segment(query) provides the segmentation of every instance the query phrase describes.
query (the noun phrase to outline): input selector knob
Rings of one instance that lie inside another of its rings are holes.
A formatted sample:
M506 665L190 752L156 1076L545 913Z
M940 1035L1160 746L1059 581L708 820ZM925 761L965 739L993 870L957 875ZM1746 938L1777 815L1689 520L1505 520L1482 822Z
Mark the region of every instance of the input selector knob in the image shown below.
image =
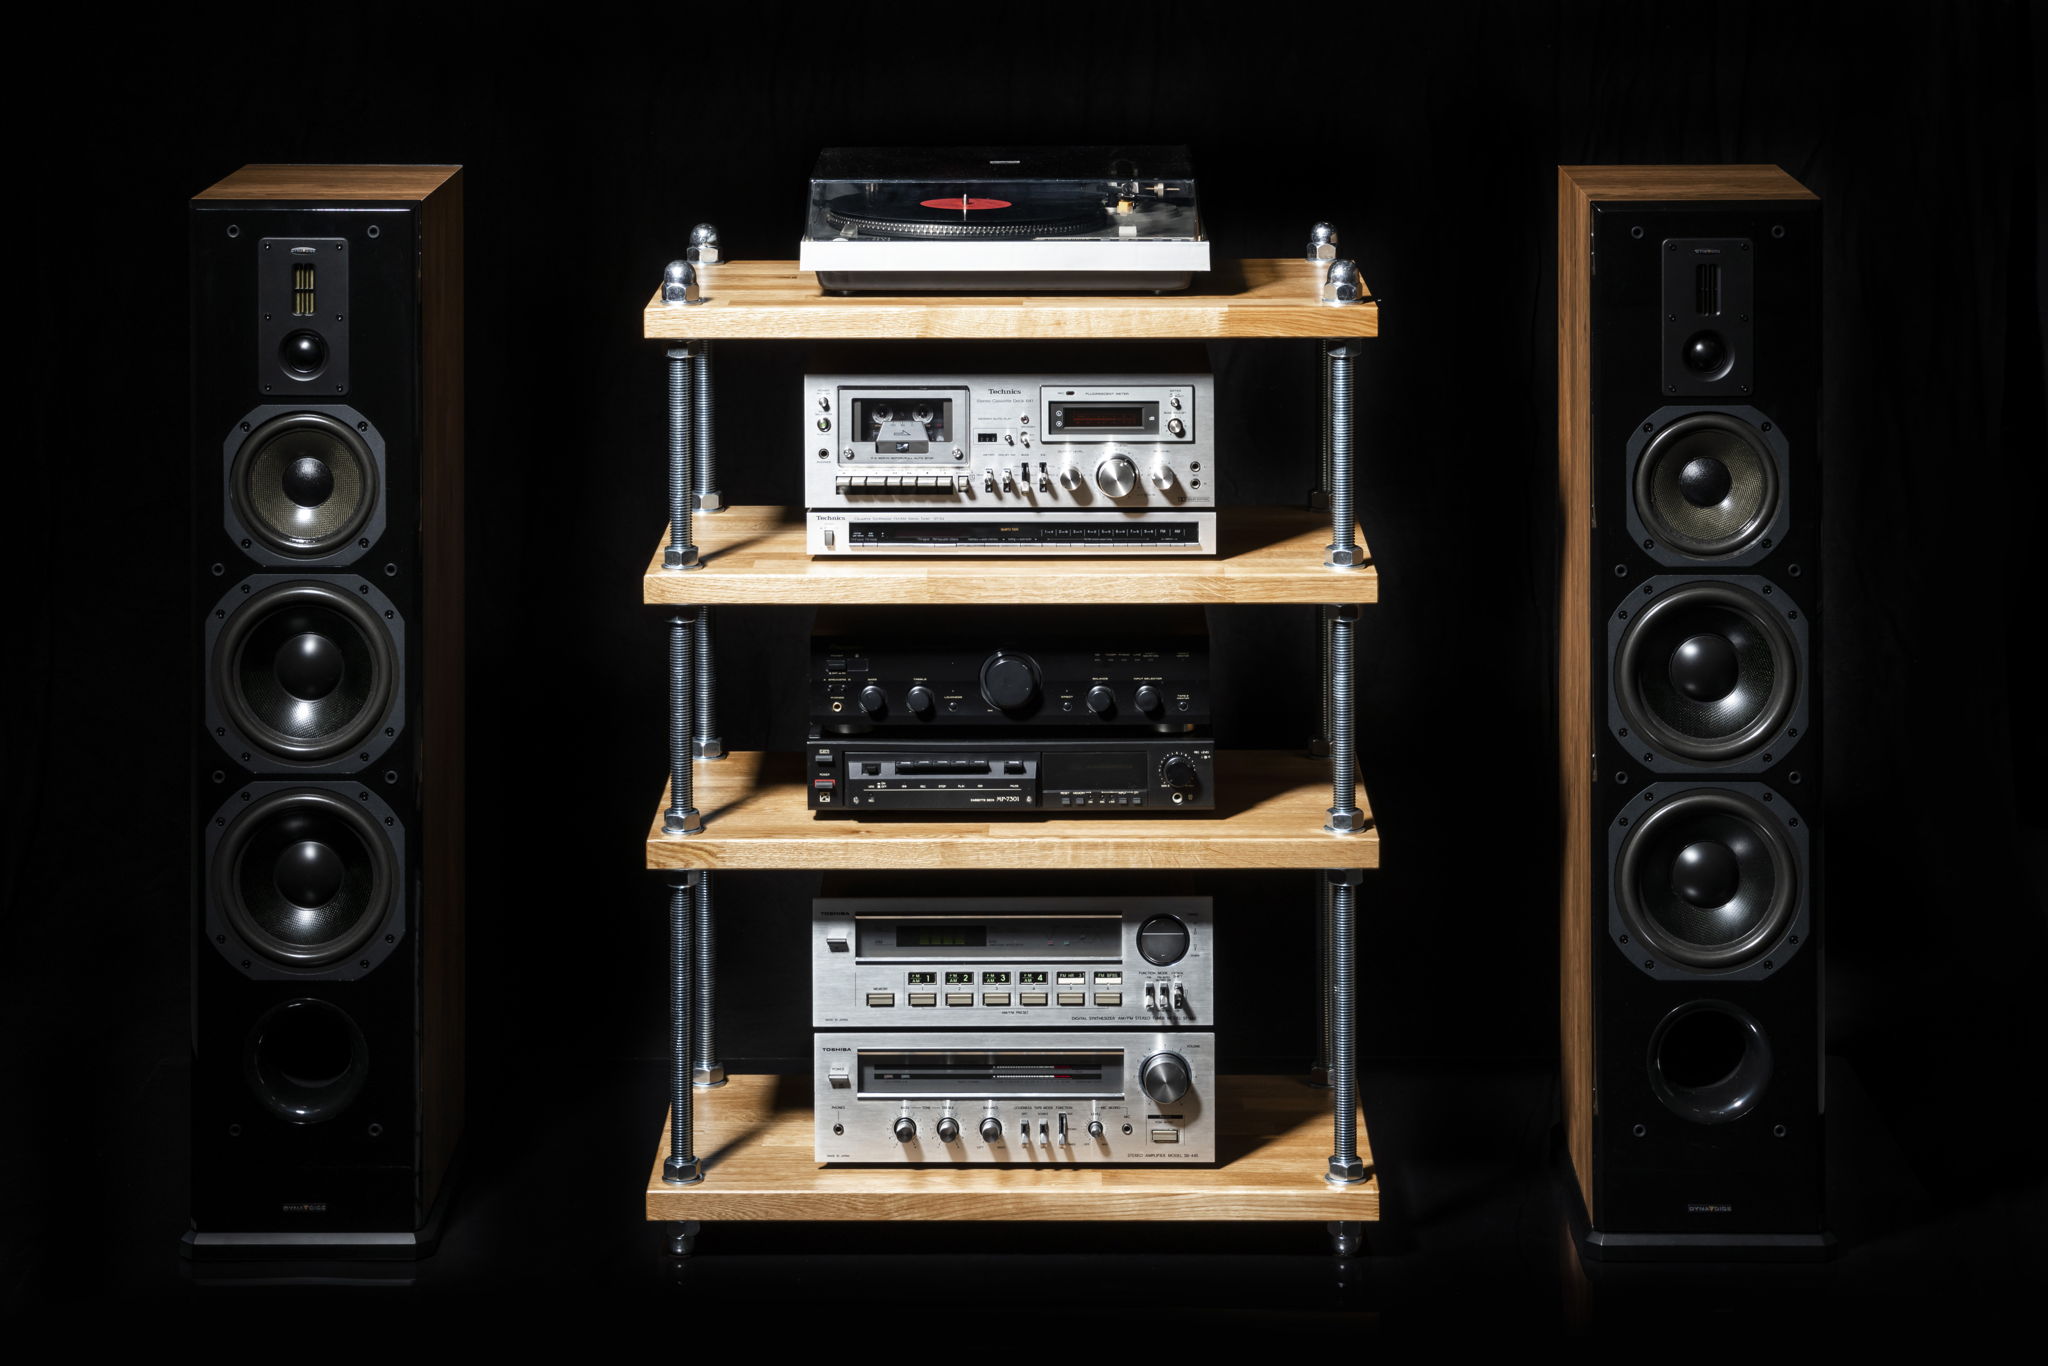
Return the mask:
M864 688L859 695L858 702L863 712L871 718L878 718L884 715L887 709L886 693L879 687L871 685Z
M1114 715L1116 707L1114 694L1109 688L1099 685L1091 688L1085 696L1085 703L1090 712L1101 718L1107 719Z
M908 1116L902 1116L895 1121L892 1127L892 1131L896 1139L901 1143L908 1144L916 1138L917 1129L915 1121Z
M1001 1140L1003 1132L1002 1122L996 1116L989 1116L982 1119L978 1127L979 1136L987 1143L994 1143Z
M1025 655L999 652L987 659L982 666L980 679L983 698L991 706L1003 712L1017 712L1028 708L1038 700L1040 679L1035 662Z
M1108 497L1119 498L1128 495L1135 487L1137 472L1135 465L1127 458L1119 455L1110 457L1099 464L1095 477L1098 486Z
M936 1133L942 1143L951 1144L959 1137L959 1126L957 1120L951 1116L945 1116L940 1119L936 1126Z
M911 713L920 717L928 717L933 714L935 707L934 696L928 688L921 686L914 686L907 693L906 702Z
M1170 1053L1160 1053L1147 1058L1141 1069L1140 1080L1142 1091L1157 1104L1171 1104L1181 1099L1189 1088L1190 1074L1187 1064L1180 1056Z
M1142 685L1136 690L1135 703L1140 712L1149 717L1156 717L1164 713L1163 699L1158 689L1151 685Z

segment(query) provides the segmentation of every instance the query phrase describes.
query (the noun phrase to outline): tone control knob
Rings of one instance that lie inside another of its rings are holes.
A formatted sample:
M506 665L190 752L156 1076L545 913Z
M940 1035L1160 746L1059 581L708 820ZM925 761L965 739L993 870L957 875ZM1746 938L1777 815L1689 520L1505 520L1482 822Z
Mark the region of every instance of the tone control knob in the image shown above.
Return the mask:
M1167 424L1169 432L1176 437L1181 437L1185 435L1185 424L1179 417L1171 417Z
M1190 1082L1190 1074L1187 1064L1180 1056L1170 1053L1160 1053L1149 1057L1142 1066L1140 1076L1141 1088L1150 1099L1159 1104L1170 1104L1180 1100L1187 1092Z
M1128 495L1135 487L1137 472L1135 465L1127 458L1119 455L1110 457L1099 464L1095 477L1098 486L1108 497L1119 498Z
M935 699L931 691L923 686L914 686L907 693L906 702L911 713L920 717L929 717L935 711Z
M1071 465L1063 468L1058 477L1061 486L1070 492L1078 488L1083 482L1083 477L1080 471Z
M1162 463L1153 465L1149 473L1149 481L1157 490L1164 491L1170 489L1176 481L1175 473L1170 465Z
M1139 711L1146 716L1156 717L1164 713L1163 699L1158 689L1151 685L1142 685L1136 690L1135 703Z
M996 1117L992 1115L982 1119L978 1127L979 1135L983 1141L991 1144L1001 1140L1003 1132L1002 1122Z
M916 1138L917 1129L915 1121L908 1116L902 1116L895 1121L892 1127L893 1134L900 1143L908 1144ZM1147 1062L1148 1076L1151 1063Z
M886 693L879 687L871 685L864 688L859 695L858 702L863 712L870 718L879 718L887 712Z
M1107 687L1098 685L1091 688L1086 695L1085 702L1090 712L1101 718L1108 719L1114 715L1116 708L1114 693Z
M940 1141L945 1144L951 1144L959 1138L959 1124L953 1116L943 1116L936 1125L936 1132Z
M1152 916L1141 924L1138 933L1138 948L1146 961L1156 966L1167 966L1179 961L1187 954L1191 941L1191 935L1185 923L1176 917L1168 915Z
M1035 662L1026 655L999 652L985 661L980 674L981 691L985 701L991 706L1003 712L1018 712L1030 707L1038 700L1040 676Z
M1087 1127L1087 1133L1091 1139L1102 1139L1105 1129L1101 1119L1091 1119Z
M1190 794L1199 787L1199 774L1192 759L1185 754L1176 753L1168 756L1161 762L1160 777L1163 784L1177 794Z

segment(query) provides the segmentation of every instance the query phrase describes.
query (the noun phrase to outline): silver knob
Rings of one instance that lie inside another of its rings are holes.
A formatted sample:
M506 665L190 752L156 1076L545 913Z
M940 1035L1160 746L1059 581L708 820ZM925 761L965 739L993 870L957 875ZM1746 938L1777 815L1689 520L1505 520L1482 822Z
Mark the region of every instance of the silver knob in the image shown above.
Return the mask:
M942 1143L951 1144L959 1137L959 1126L957 1120L951 1116L945 1116L940 1119L936 1126L936 1133Z
M914 1140L917 1131L915 1121L908 1116L902 1116L895 1121L892 1127L893 1134L899 1142L907 1144Z
M1150 472L1150 482L1157 489L1163 491L1170 489L1175 484L1175 475L1171 466L1162 463L1153 465Z
M1058 477L1062 487L1069 491L1073 491L1083 483L1083 477L1079 470L1071 466L1064 467Z
M1148 1058L1141 1069L1141 1087L1146 1095L1158 1104L1170 1104L1179 1100L1186 1094L1190 1083L1190 1072L1184 1059L1173 1053L1159 1053Z
M1098 1119L1091 1119L1087 1127L1088 1136L1092 1139L1098 1139L1102 1138L1105 1130L1102 1122Z
M829 395L820 394L817 399L818 406L822 409L830 410L831 400Z
M1098 487L1109 497L1118 498L1128 495L1135 486L1138 471L1128 458L1118 455L1105 460L1099 465L1095 476Z
M1179 417L1170 417L1167 424L1169 432L1176 437L1181 437L1185 435L1185 424Z
M985 1142L992 1143L1000 1141L1003 1131L1002 1122L992 1114L981 1121L978 1128L979 1135Z

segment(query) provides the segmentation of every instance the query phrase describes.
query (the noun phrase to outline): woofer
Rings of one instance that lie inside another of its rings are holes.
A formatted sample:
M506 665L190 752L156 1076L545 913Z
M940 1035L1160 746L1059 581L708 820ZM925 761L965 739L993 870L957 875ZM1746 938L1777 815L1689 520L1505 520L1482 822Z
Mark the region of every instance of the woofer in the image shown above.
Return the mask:
M1650 537L1695 558L1722 558L1740 553L1766 532L1778 510L1782 485L1779 457L1758 427L1732 414L1708 412L1687 415L1656 431L1642 452L1635 469L1633 495L1637 514Z
M244 1060L245 1078L258 1101L273 1114L291 1123L309 1124L331 1120L348 1109L366 1084L370 1065L368 1045L360 1026L345 1012L331 1003L300 997L273 1006L260 1017L249 1033Z
M1792 717L1801 682L1798 644L1773 607L1757 594L1731 581L1709 580L1682 584L1646 601L1626 624L1615 651L1613 696L1633 749L1644 746L1696 763L1727 763L1744 759L1769 741Z
M1774 1063L1767 1034L1753 1015L1727 1002L1706 1000L1684 1003L1666 1015L1652 1034L1647 1061L1653 1092L1666 1107L1684 1119L1701 1124L1726 1124L1747 1115L1761 1099L1770 1082Z
M1743 968L1773 949L1793 921L1801 892L1798 858L1777 817L1759 801L1742 793L1719 789L1695 789L1667 798L1638 820L1622 840L1614 877L1615 896L1623 927L1638 945L1665 959L1702 971Z
M273 962L290 967L317 969L351 958L390 921L400 883L396 850L375 818L339 792L313 789L275 791L247 805L230 821L214 852L210 879L227 926L242 943Z
M209 684L223 716L254 745L286 761L315 762L341 755L369 739L390 711L397 685L398 657L390 628L364 596L338 581L275 582L254 591L229 613L215 640Z
M347 546L368 523L379 496L378 466L370 445L351 425L334 415L318 412L291 412L269 418L248 435L234 455L229 471L229 489L235 512L250 534L274 552L293 557L323 557Z

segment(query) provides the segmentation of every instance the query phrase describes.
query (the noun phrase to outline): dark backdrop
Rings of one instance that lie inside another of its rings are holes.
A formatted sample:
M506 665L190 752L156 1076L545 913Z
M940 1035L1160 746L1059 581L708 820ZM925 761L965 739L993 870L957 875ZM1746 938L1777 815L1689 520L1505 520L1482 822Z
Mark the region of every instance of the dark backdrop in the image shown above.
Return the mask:
M803 13L723 7L718 28L693 32L678 9L630 23L338 11L310 28L275 17L240 28L133 19L118 36L76 30L38 56L63 92L16 129L32 160L13 274L33 291L12 398L34 433L9 448L4 891L7 1290L25 1287L30 1248L151 1136L128 1124L137 1094L183 1057L186 986L184 723L185 200L244 161L448 161L465 165L468 235L472 1087L476 1117L513 1146L547 1079L660 1049L662 900L638 865L662 767L661 634L637 581L663 523L660 353L638 337L638 311L696 220L717 221L734 256L789 256L809 166L821 144L1189 142L1211 239L1222 255L1289 255L1327 217L1386 304L1364 367L1362 515L1383 581L1362 633L1363 769L1383 826L1386 868L1368 886L1365 1055L1459 1065L1554 1058L1553 535L1555 165L1561 162L1778 162L1824 200L1830 1047L1862 1075L1923 1181L1957 1200L1995 1188L2030 1148L2009 1107L2040 1080L2044 845L2033 560L2043 496L2038 13L2023 5L1439 5L1210 18L1123 5L1048 10L1008 38L954 20L929 42L883 40L872 5ZM801 923L812 878L724 878L728 1056L770 1061L803 1053ZM1213 348L1229 448L1226 500L1293 501L1311 478L1313 349L1284 343ZM1298 744L1311 650L1306 613L1216 613L1230 742ZM803 353L785 345L721 350L721 482L734 501L794 500L798 467L779 443ZM803 612L721 613L728 743L794 743ZM1305 877L1230 878L1239 923L1277 936L1236 971L1291 971L1307 925ZM1231 1043L1242 1059L1299 1063L1309 1020L1304 989Z

